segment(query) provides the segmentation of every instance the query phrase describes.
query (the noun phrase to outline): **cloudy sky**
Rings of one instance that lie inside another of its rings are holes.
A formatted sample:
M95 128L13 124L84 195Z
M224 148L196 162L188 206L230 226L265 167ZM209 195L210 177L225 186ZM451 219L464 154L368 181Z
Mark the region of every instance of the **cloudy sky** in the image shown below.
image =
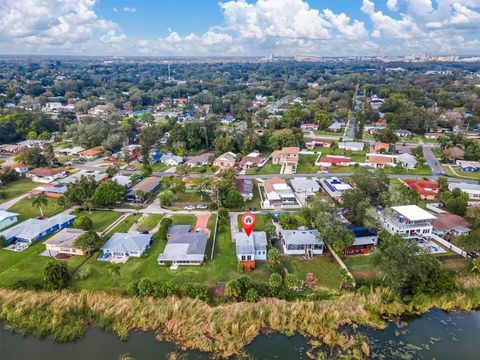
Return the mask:
M389 55L429 53L434 54L480 54L480 0L223 0L0 0L0 54L138 55L178 55L182 56L221 55L266 55L272 53L279 55L311 54L323 56L362 55Z

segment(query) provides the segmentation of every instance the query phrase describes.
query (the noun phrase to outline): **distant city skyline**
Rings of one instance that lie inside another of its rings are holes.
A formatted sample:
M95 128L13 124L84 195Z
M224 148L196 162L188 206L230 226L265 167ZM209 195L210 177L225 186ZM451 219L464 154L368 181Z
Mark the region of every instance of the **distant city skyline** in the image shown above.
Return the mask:
M358 56L373 55L386 56L415 54L480 55L480 0L286 0L235 0L231 1L201 0L151 1L131 0L2 0L0 7L0 54L65 55L171 56L265 56L273 53L279 56L312 55L319 56Z

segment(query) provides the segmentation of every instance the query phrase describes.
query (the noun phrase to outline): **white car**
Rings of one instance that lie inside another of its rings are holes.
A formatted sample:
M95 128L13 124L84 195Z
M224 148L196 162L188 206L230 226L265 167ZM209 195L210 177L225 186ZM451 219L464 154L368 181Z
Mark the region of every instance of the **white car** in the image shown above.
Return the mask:
M188 205L183 208L186 210L195 210L195 206L193 205Z
M200 204L195 207L198 209L207 209L208 207L208 206L204 204Z

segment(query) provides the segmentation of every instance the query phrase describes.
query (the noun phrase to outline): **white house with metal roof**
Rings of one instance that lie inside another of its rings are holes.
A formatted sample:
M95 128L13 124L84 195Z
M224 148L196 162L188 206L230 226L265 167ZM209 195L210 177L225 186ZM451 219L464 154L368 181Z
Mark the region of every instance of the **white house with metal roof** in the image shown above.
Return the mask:
M461 182L463 183L449 183L448 187L451 192L455 189L459 189L464 192L468 194L470 202L471 201L480 201L480 185L478 184L465 183Z
M205 258L205 252L208 239L208 234L202 231L196 232L190 232L190 225L174 225L169 228L168 234L167 232L168 241L163 252L158 256L157 261L159 265L171 264L175 267L179 265L201 265Z
M423 209L415 205L406 205L404 206L395 206L385 210L380 214L380 218L383 228L391 234L398 234L403 236L404 238L409 239L430 238L433 230L432 222L436 217Z
M282 230L281 233L282 240L284 253L288 255L304 255L308 257L313 257L313 255L322 255L324 248L324 243L319 232L316 230L311 230L301 227L296 230Z
M131 233L115 233L101 248L103 254L97 259L102 261L125 262L131 257L140 257L150 245L152 236L151 234Z
M9 212L4 210L0 210L0 230L12 225L18 221L18 215L20 214Z
M248 236L243 232L238 232L234 234L234 238L236 249L237 258L239 262L248 261L267 260L267 239L265 231L254 231Z

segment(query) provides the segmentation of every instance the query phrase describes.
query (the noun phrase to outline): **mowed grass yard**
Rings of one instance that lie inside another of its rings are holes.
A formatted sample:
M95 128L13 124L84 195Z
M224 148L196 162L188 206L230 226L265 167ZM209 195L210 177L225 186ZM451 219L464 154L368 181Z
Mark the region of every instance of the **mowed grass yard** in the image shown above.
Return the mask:
M26 178L22 178L5 186L2 190L5 190L5 198L0 198L0 203L2 203L17 197L25 194L41 184L34 182Z
M23 221L30 218L34 218L41 215L39 208L32 206L32 199L24 198L8 209L8 211L20 214L19 215L19 222ZM49 217L57 214L65 210L57 204L57 199L53 198L47 198L48 202L46 206L42 206L43 213L45 217Z
M250 174L254 175L261 174L279 174L281 169L281 165L277 164L273 165L270 159L263 167L255 169L252 169L246 170L246 174Z
M91 219L93 223L93 227L92 230L98 232L102 232L110 225L122 215L122 213L113 211L97 210L91 211L80 211L74 215L78 217L85 215Z

